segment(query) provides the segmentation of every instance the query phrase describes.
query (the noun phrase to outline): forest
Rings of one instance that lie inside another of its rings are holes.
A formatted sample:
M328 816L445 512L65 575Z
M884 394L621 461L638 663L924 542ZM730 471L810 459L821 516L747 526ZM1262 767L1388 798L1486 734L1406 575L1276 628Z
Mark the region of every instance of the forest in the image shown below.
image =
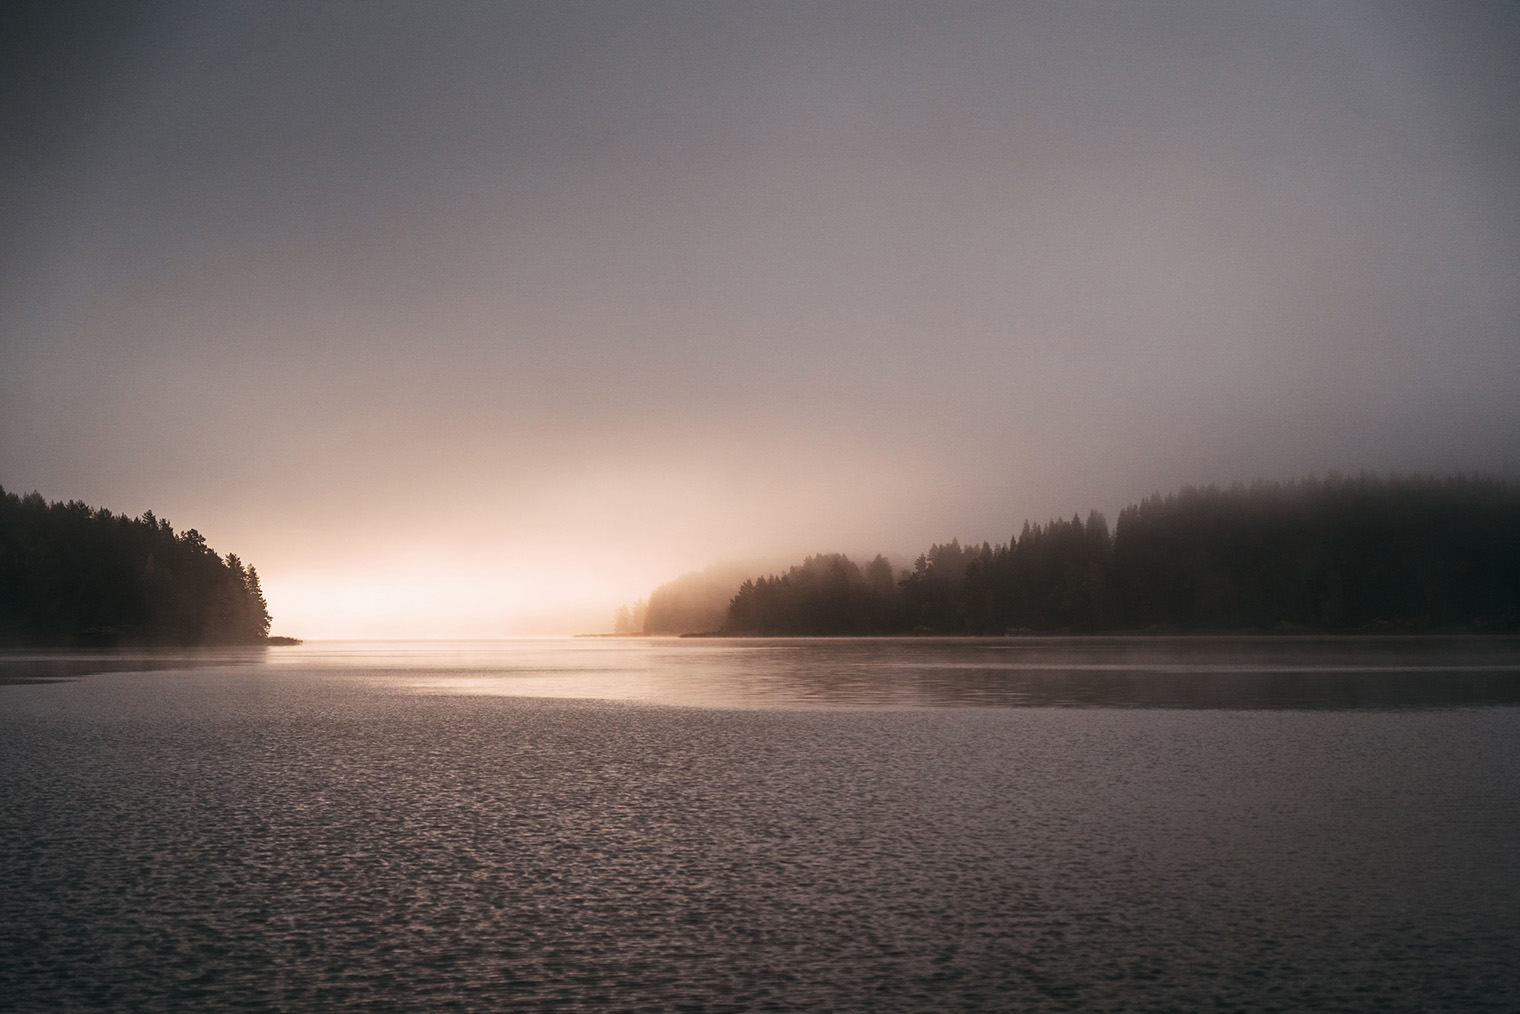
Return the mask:
M256 570L233 555L219 556L193 528L176 535L170 523L147 512L137 519L75 501L48 503L36 492L22 496L0 489L0 642L15 644L236 644L265 642L271 622Z
M1135 632L1520 632L1520 485L1492 478L1331 477L1291 482L1196 488L1151 497L1122 510L1112 531L1101 513L1029 524L1004 544L961 545L957 540L932 547L899 575L881 555L862 567L842 554L813 555L784 573L745 581L730 602L722 632L737 635L981 634Z

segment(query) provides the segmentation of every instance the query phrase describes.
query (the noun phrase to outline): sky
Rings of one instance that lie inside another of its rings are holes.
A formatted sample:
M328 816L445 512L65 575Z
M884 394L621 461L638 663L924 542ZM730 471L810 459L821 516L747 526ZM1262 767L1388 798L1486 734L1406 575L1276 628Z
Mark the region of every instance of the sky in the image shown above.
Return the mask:
M1516 4L1219 2L1129 4L16 3L0 18L0 486L137 514L149 509L258 567L278 632L308 637L495 636L610 630L614 609L680 573L736 559L774 568L823 550L910 557L938 540L1005 541L1029 520L1105 511L1181 486L1347 472L1520 475L1520 14Z

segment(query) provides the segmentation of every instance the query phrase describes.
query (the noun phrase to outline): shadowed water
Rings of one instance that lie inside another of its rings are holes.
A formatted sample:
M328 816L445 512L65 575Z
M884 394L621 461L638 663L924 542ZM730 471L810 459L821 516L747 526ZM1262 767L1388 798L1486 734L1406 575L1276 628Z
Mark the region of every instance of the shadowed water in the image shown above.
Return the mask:
M0 678L96 676L0 686L0 1001L20 1009L1000 1009L1515 1010L1520 1002L1513 941L1520 938L1520 654L1514 641L1105 640L1081 641L595 641L409 645L319 644L267 652L5 656Z

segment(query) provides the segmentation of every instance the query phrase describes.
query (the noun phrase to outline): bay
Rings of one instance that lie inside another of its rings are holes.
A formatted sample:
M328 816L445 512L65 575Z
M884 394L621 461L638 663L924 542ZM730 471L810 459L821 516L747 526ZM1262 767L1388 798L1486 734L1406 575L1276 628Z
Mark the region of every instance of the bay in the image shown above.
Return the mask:
M735 641L694 639L316 643L289 648L150 652L12 652L0 655L0 998L15 1009L1009 1010L1167 1009L1512 1010L1520 1007L1520 848L1520 641L1499 638L1034 638Z

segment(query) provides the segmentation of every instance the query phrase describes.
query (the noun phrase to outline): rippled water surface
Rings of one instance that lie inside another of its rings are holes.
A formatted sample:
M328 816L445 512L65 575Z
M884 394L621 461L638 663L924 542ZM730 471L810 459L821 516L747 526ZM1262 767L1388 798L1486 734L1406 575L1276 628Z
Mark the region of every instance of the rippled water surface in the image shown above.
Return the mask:
M0 655L0 1006L19 1009L1066 1010L1520 1010L1520 642L1501 640L1023 640L999 641L569 641L436 644L315 644L263 651Z

